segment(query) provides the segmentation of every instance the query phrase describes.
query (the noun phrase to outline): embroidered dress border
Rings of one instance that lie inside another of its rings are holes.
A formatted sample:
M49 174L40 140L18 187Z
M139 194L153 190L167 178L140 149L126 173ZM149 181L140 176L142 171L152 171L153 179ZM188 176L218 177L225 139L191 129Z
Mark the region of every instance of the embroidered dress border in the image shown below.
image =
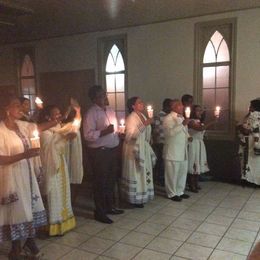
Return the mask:
M152 188L148 188L147 191L137 192L136 185L137 187L137 181L135 181L123 178L121 181L122 189L123 194L127 200L131 203L136 204L140 204L145 203L154 198L154 189Z
M2 198L1 203L0 201L0 205L6 205L17 201L18 199L19 201L18 194L15 192L11 194L9 194L9 196Z
M36 228L43 226L47 224L47 219L46 215L45 210L42 211L33 213L33 220L34 221L30 222L21 223L17 224L0 226L0 242L10 240L18 240L25 239L29 237L34 237L35 235Z

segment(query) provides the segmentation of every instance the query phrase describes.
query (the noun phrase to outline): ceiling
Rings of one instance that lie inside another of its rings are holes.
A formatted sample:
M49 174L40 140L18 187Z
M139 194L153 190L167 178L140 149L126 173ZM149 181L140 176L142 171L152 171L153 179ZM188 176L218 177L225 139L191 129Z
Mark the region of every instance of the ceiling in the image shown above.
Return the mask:
M110 29L140 25L184 18L224 12L245 9L256 8L260 8L260 0L15 0L0 0L0 44L14 43L39 39L69 35L89 32L102 31Z

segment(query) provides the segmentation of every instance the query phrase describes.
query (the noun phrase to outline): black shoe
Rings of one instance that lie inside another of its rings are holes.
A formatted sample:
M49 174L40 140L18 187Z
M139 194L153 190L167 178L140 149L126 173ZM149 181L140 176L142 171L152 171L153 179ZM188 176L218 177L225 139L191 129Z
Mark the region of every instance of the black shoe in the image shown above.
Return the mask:
M190 192L196 193L200 192L195 188L191 187L188 189Z
M179 202L183 200L182 199L180 196L172 196L174 197L170 198L171 200Z
M111 210L107 212L107 214L116 215L123 214L124 212L124 210L113 208Z
M100 222L108 224L112 224L113 222L112 220L105 215L97 214L95 211L94 215L94 219Z
M144 208L144 204L134 204L132 205L136 208Z
M187 194L183 194L179 197L183 199L188 199L190 196Z

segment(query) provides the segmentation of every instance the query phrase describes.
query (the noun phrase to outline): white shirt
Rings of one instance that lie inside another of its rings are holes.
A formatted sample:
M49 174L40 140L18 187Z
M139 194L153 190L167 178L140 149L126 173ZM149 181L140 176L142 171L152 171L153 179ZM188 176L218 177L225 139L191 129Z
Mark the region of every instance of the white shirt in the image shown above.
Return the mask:
M87 112L84 118L83 127L84 137L87 142L88 147L95 148L102 147L113 148L119 145L119 138L117 133L118 131L118 124L116 116L114 110L107 106L105 110L98 106L99 105L94 104ZM100 136L102 130L106 129L110 124L114 125L114 133L109 134L104 136Z

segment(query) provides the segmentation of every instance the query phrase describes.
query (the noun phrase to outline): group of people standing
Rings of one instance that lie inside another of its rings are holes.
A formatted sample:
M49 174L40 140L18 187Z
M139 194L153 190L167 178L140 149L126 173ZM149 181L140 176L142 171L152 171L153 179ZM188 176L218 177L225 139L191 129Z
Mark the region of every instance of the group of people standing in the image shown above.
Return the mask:
M180 201L189 198L189 195L184 193L185 188L187 183L190 191L197 193L200 188L198 184L198 178L201 173L205 173L209 171L205 146L203 139L205 131L211 125L217 123L215 121L204 124L205 115L202 109L199 105L193 105L193 97L187 94L182 96L182 100L172 99L164 99L162 110L155 119L154 128L154 146L158 159L155 169L155 176L159 185L165 185L167 196L174 201ZM185 108L191 108L191 112L189 116L185 115Z
M67 122L63 121L59 108L56 106L50 106L43 108L39 115L39 122L33 123L23 110L22 102L24 103L24 98L20 99L14 95L9 93L1 93L0 98L0 199L0 242L7 240L12 240L12 247L9 253L9 259L21 259L21 254L25 254L30 259L40 259L41 255L40 251L35 242L34 238L37 231L46 232L51 236L62 235L76 226L71 204L71 199L70 184L74 182L79 183L82 181L83 174L81 144L79 130L81 117L80 112L80 107L72 103L71 107L74 112L73 119ZM39 131L40 139L38 136Z
M197 193L200 188L198 184L198 178L200 174L209 171L205 146L203 141L204 133L215 121L205 124L205 115L200 105L192 105L193 99L191 95L184 95L181 100L165 98L162 111L154 118L145 116L145 105L140 97L133 97L127 100L128 115L126 119L124 134L120 131L115 111L110 107L105 90L101 86L95 85L89 89L89 97L93 104L84 115L83 124L83 137L87 147L87 155L93 174L93 190L95 206L94 217L97 221L109 224L113 223L110 215L123 214L123 210L115 207L115 188L116 182L120 183L120 193L122 198L136 208L143 208L146 203L154 197L154 178L165 186L167 197L177 203L190 197L184 192L187 184L191 192ZM76 101L72 100L68 111L64 116L56 105L43 107L37 117L37 123L30 122L31 118L23 110L28 108L27 100L23 98L19 100L15 95L1 93L0 108L0 241L12 240L12 247L9 255L9 259L18 259L23 250L32 259L39 259L40 252L34 240L35 234L39 228L44 227L50 236L62 235L75 227L76 223L71 204L71 184L81 184L83 176L82 151L81 135L79 131L81 123L80 107ZM250 113L239 128L242 135L243 165L244 178L260 185L259 168L259 156L260 100L251 101ZM33 134L37 128L40 133L40 144L35 146L35 138ZM191 114L187 117L184 112L186 107L191 108ZM24 239L23 249L21 244Z
M101 86L93 86L89 91L89 96L93 103L93 105L88 111L84 118L83 125L84 138L87 141L88 153L94 177L93 191L96 208L94 214L96 220L106 223L113 223L108 214L122 214L124 211L113 207L114 189L116 181L120 178L120 193L122 198L134 207L143 208L145 203L154 198L154 177L153 171L154 167L159 170L159 175L163 174L165 177L165 186L168 197L174 201L178 201L189 198L189 195L184 194L188 169L190 174L188 180L191 192L198 192L199 187L197 175L208 170L205 147L203 141L203 134L208 125L204 125L201 121L202 113L200 106L194 106L195 111L192 110L192 119L185 119L183 115L184 111L184 106L180 100L176 100L166 99L163 104L163 110L158 114L161 116L158 121L145 115L145 105L141 98L136 96L128 99L127 103L128 115L126 119L124 134L120 133L115 112L109 107L106 93ZM157 138L159 146L152 146L152 140ZM191 134L188 129L188 125L191 130ZM121 163L119 157L123 158ZM157 156L159 159L156 165ZM152 147L156 147L154 152ZM185 95L190 98L191 96Z

